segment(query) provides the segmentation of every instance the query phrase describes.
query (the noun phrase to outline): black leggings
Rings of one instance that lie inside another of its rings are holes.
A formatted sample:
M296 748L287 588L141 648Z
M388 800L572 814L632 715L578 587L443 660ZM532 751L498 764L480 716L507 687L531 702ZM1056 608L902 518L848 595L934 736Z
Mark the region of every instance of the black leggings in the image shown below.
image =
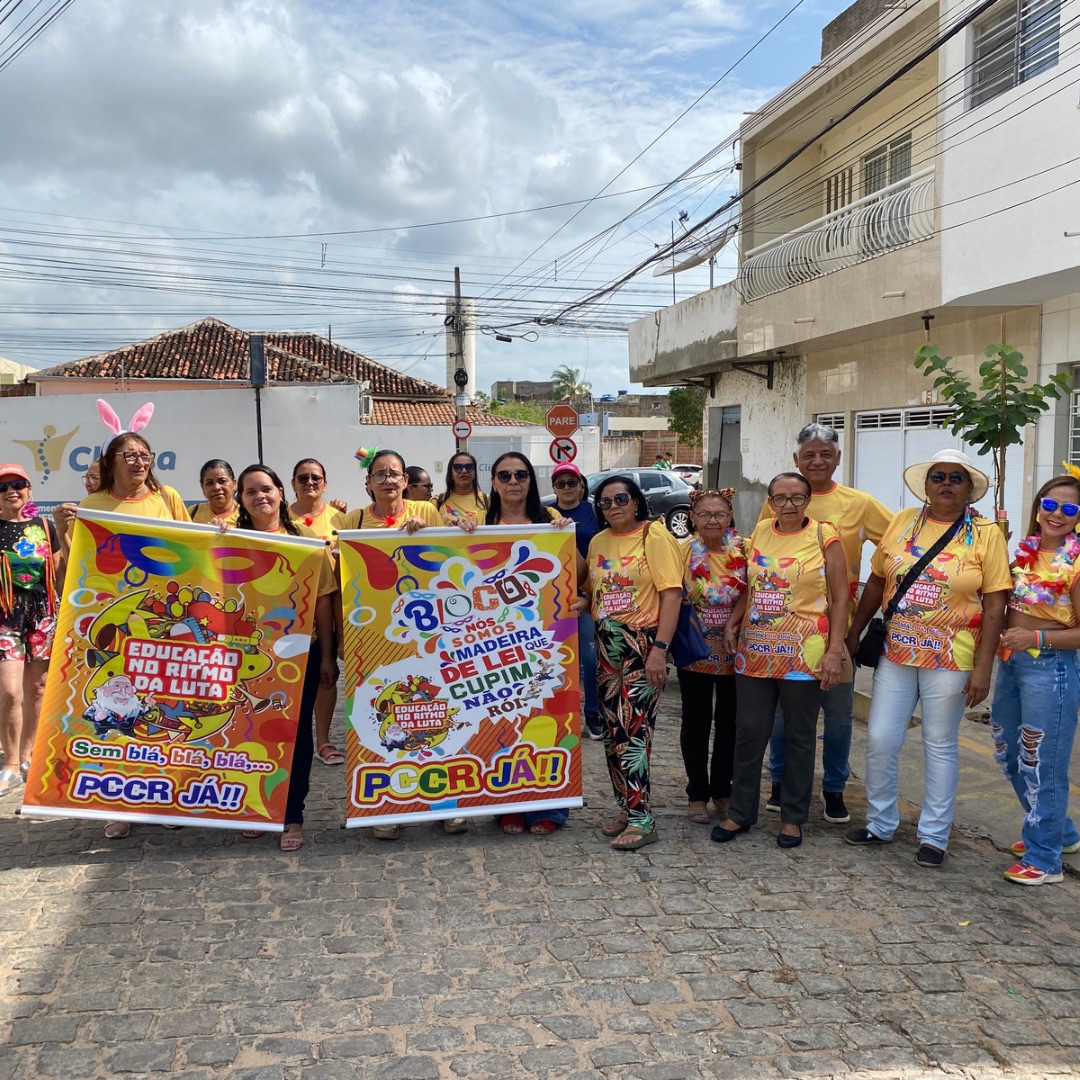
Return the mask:
M284 825L303 824L303 812L310 785L310 774L314 753L312 726L314 705L320 682L321 651L317 640L312 639L301 697L297 731L290 774Z
M707 802L711 799L727 799L731 793L736 729L736 684L734 675L712 675L681 668L677 671L682 701L682 723L680 733L680 745L687 778L686 793L690 802ZM711 758L709 752L710 734L713 739Z

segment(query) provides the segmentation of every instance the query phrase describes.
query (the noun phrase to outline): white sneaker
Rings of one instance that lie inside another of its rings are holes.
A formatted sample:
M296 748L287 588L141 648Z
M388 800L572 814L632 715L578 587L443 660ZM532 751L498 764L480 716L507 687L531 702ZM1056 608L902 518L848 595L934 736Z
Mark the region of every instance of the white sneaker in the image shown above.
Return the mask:
M468 823L466 818L462 817L456 817L449 819L444 819L443 824L444 832L448 834L456 834L463 833L468 831Z

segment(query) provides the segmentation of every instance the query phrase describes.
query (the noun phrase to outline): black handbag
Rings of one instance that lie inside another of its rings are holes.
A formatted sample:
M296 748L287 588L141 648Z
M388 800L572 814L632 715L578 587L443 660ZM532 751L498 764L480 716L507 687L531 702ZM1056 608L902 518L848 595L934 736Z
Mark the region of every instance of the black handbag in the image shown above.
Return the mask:
M672 660L677 668L687 668L696 662L709 659L711 652L693 604L685 602L681 604L678 623L672 637L670 652Z
M885 648L889 621L895 614L901 600L923 571L951 541L955 536L964 520L964 515L961 515L909 571L898 587L887 608L883 617L875 617L868 625L860 641L855 657L856 666L876 668Z

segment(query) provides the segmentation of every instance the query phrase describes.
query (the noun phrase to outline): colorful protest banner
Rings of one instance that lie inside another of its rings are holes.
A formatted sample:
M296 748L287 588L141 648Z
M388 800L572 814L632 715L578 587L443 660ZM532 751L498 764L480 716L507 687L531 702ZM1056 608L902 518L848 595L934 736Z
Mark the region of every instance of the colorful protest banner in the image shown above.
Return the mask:
M77 519L34 752L24 794L23 814L281 831L324 544L313 539L188 524L82 510Z
M339 534L345 641L348 789L348 827L581 806L580 711L576 613L570 609L576 595L576 548L573 531L531 526L501 526L467 534L456 528L429 528L412 536L385 530L346 531Z

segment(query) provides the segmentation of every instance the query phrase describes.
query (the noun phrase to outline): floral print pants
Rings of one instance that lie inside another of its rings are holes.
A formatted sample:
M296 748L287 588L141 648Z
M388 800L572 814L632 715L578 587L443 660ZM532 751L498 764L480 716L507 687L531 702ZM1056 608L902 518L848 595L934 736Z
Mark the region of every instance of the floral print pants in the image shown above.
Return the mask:
M604 729L604 744L614 796L621 811L626 813L629 824L648 832L655 827L650 808L650 760L652 736L660 692L646 681L645 662L655 636L656 627L640 629L629 627L614 619L604 618L597 624L598 680L600 715Z

